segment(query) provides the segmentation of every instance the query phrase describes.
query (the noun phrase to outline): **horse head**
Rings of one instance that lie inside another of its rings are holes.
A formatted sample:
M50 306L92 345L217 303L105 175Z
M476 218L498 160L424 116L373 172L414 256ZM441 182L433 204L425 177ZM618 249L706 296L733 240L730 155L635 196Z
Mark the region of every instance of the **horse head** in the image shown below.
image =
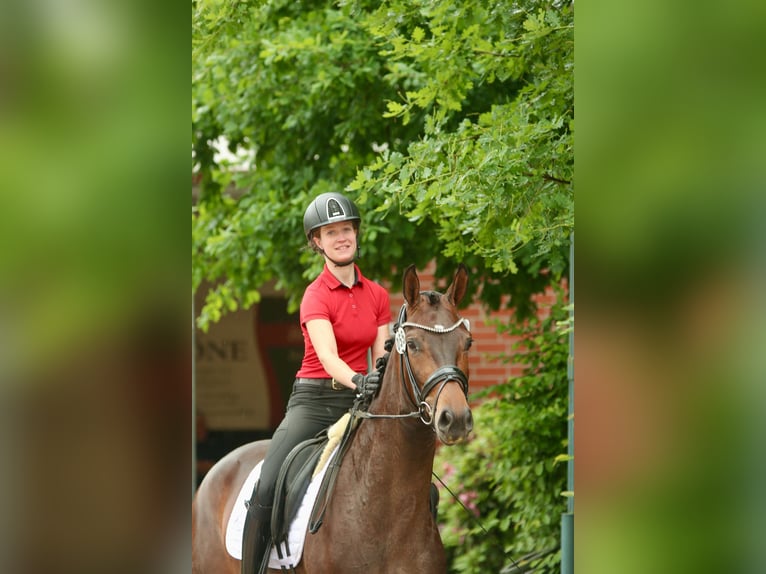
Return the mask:
M402 380L407 379L409 385L405 384L410 399L421 411L421 421L432 426L439 440L448 445L458 443L467 439L473 428L473 418L467 398L468 388L468 351L472 342L468 321L460 317L457 307L466 293L468 274L464 265L460 264L452 282L444 294L433 291L420 291L420 283L414 265L409 266L404 273L403 292L405 303L400 311L395 340L395 352L399 355Z

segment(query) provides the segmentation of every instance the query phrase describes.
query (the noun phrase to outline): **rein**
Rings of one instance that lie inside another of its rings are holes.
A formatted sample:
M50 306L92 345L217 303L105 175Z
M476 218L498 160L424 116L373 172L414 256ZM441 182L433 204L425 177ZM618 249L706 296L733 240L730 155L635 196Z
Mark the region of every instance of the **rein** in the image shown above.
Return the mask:
M558 546L542 552L529 554L519 559L518 561L508 554L505 555L513 563L513 570L507 570L504 568L502 572L515 573L521 574L525 572L530 572L528 564L532 561L541 558L558 550ZM462 501L449 487L436 472L432 471L432 475L447 491L452 497L462 508L466 514L483 532L488 538L491 534L484 526L477 516L471 511L467 507Z

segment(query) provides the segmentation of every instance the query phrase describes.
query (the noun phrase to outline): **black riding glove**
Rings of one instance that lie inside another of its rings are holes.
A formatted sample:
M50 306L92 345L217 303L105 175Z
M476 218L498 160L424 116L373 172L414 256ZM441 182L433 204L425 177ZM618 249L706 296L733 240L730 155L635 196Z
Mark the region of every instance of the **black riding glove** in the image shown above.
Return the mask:
M357 397L367 399L371 399L376 395L380 385L380 375L378 371L374 371L365 376L357 373L351 379L356 386Z

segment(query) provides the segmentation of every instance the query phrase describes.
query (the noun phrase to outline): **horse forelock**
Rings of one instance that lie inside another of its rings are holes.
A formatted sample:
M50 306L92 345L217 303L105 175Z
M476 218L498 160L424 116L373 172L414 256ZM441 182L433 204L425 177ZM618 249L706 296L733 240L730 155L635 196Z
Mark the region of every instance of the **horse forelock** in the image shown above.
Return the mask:
M428 303L432 306L436 306L440 304L442 296L442 294L438 292L434 291L424 291L420 293L425 297L425 298Z
M448 298L442 293L435 291L422 291L420 294L420 300L418 305L414 308L409 310L407 321L424 324L431 327L435 324L446 324L445 322L453 323L457 319L458 315L457 310Z

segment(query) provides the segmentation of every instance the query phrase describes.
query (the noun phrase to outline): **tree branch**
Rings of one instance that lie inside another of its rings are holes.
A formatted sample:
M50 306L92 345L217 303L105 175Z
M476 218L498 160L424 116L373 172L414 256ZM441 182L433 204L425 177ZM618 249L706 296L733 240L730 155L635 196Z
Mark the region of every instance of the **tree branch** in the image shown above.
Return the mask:
M552 181L557 183L566 184L571 184L571 180L566 180L558 178L545 174L541 175L545 180Z
M571 180L567 180L558 178L547 174L542 174L541 176L544 180L551 181L562 184L571 184ZM522 174L528 177L536 177L537 174L527 173Z

